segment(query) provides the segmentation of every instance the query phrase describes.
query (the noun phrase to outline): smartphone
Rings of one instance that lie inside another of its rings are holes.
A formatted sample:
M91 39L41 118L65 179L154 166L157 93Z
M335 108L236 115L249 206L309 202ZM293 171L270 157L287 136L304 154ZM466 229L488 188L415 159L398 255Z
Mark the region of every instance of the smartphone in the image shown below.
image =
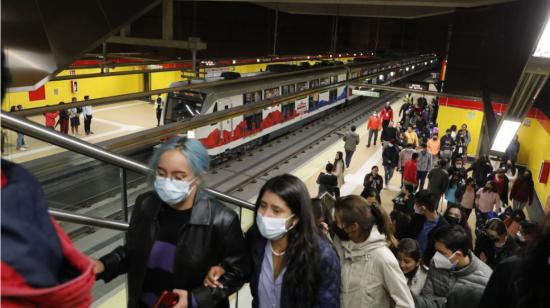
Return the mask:
M154 306L154 308L170 308L176 305L179 300L179 296L175 293L166 291L164 291L159 298L159 299Z

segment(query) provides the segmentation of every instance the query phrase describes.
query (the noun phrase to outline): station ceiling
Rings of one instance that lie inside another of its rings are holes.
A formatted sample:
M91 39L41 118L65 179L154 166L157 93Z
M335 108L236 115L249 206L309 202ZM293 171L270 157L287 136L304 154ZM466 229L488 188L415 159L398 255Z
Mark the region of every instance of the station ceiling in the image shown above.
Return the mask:
M284 0L276 1L254 0L248 2L287 13L294 14L317 15L324 15L358 17L368 17L391 18L412 19L453 13L456 8L470 8L515 1L517 0L342 0L338 1L330 0ZM226 2L241 2L233 0L220 0Z

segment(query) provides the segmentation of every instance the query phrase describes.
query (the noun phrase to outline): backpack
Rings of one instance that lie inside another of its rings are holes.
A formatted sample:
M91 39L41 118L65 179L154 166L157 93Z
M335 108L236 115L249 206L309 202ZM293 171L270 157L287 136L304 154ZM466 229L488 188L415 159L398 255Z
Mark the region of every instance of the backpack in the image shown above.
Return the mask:
M81 107L76 107L77 113L79 114L83 112L83 108Z

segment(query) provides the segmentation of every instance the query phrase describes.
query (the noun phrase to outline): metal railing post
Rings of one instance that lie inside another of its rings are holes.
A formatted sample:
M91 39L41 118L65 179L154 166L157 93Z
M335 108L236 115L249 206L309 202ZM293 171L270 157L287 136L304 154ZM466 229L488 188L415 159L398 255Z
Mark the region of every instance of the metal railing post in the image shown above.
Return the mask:
M119 172L120 177L121 199L121 203L123 216L123 220L124 222L128 222L129 221L128 212L128 207L127 186L127 173L126 169L120 167Z

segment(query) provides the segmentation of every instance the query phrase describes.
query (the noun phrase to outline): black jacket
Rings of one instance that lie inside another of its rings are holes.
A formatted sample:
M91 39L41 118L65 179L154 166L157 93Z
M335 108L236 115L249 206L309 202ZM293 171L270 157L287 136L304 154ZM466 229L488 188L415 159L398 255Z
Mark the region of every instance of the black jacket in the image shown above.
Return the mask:
M383 130L381 134L381 139L382 141L386 141L388 142L392 140L390 139L397 139L397 129L394 127L389 127L389 126L384 129Z
M381 175L377 174L376 177L373 173L369 173L365 175L363 185L365 190L369 188L373 188L377 190L378 194L382 191L384 183L384 181Z
M396 146L392 146L388 146L384 148L382 155L383 161L383 165L390 168L395 168L398 166L399 156L399 152Z
M432 237L433 232L438 229L449 224L441 214L436 225L428 234L428 242L426 250L423 255L423 260L424 264L430 264L432 258L436 251L435 248L435 243ZM427 218L423 215L415 213L410 223L408 228L407 237L411 238L416 239L419 234L422 230L425 222Z
M487 180L487 176L492 172L493 168L490 163L491 162L483 161L475 161L467 170L467 172L472 171L473 171L473 177L475 181L477 188L483 187L485 184Z
M187 290L191 294L201 307L229 307L227 297L232 293L240 289L250 273L249 257L237 214L214 199L202 193L196 195L189 223L181 227L178 243L176 246L174 270L174 284L176 288ZM162 202L155 192L147 192L136 199L126 243L100 259L105 264L105 270L98 278L108 282L121 274L128 273L128 307L138 307L142 294L143 282L146 272L149 255L160 227L158 219L159 213L162 209ZM225 287L213 289L204 287L203 280L211 266L220 264L227 271L221 279Z
M315 300L315 304L311 308L340 308L341 271L339 258L334 248L327 240L317 237L317 245L319 250L318 279L317 295ZM252 260L252 272L250 276L250 289L253 300L252 307L259 308L258 293L258 289L267 240L260 234L255 224L246 234L246 238L251 252ZM280 306L282 308L304 307L299 304L304 300L292 297L291 291L286 288L288 276L285 274L281 288ZM295 270L291 261L287 266L286 273Z
M550 269L545 262L544 258L537 263L532 256L523 258L515 257L511 257L500 263L496 268L487 284L482 298L478 308L547 308L550 302Z
M518 254L520 248L516 241L512 237L508 236L506 241L503 247L498 251L496 249L494 243L488 236L482 234L477 237L474 253L479 257L483 252L487 259L485 263L494 269L501 261L507 258Z
M318 177L316 182L319 184L319 189L318 196L322 195L324 192L328 192L333 194L338 197L339 195L338 183L337 176L333 174L328 174L324 172L321 172Z

